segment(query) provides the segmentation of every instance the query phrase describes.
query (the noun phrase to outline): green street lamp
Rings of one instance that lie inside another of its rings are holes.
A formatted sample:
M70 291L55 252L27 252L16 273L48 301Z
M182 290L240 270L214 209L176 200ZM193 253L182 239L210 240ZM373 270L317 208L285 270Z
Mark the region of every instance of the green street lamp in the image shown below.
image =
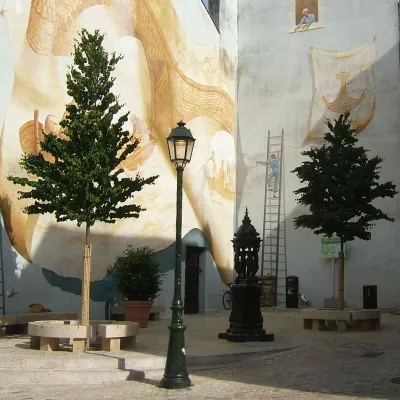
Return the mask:
M186 328L183 322L183 312L184 308L182 300L181 289L181 253L182 203L183 172L187 163L191 161L195 140L192 135L190 130L185 127L185 122L178 122L178 127L174 128L167 139L170 159L175 165L177 172L177 203L176 226L176 250L175 269L174 294L171 308L172 312L171 323L169 327L170 333L166 364L163 378L160 383L160 388L171 389L177 389L186 388L191 386L191 381L188 375L186 360L186 353L184 335Z

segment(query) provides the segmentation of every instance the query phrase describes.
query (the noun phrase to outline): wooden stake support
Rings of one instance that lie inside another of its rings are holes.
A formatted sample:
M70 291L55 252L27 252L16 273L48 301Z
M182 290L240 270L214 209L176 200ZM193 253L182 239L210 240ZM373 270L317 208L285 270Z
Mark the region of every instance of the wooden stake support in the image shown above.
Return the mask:
M343 310L344 308L344 256L343 252L339 252L338 263L338 306L339 310Z
M91 245L85 245L84 248L83 267L82 290L81 306L82 320L82 325L89 326L89 306L90 298L89 294L90 288L90 283L91 261L91 255L92 249ZM88 340L86 340L85 348L87 351L88 345Z

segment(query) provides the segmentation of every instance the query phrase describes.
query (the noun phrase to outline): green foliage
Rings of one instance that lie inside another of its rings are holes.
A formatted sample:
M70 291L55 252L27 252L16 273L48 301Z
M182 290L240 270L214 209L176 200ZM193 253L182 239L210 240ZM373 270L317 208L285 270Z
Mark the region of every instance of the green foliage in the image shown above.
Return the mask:
M371 204L376 198L393 197L398 193L393 182L379 183L379 176L380 165L383 160L377 156L369 159L367 155L368 150L356 145L358 140L355 136L356 131L353 129L348 114L343 114L333 123L328 119L326 123L329 129L324 138L326 142L321 148L314 147L310 150L301 154L310 158L293 171L305 186L293 192L299 196L298 203L309 206L311 214L302 215L294 219L295 228L303 227L313 229L315 233L330 237L335 235L341 239L342 243L358 238L364 240L370 240L371 234L368 230L374 225L374 221L380 220L395 221L383 212Z
M160 272L158 262L153 259L153 252L148 246L135 248L130 245L117 260L112 270L113 280L120 293L129 301L145 301L154 300L161 290L164 274Z
M134 204L124 204L128 199L132 198L134 193L142 190L143 186L154 183L157 176L144 179L138 175L133 179L121 176L123 171L120 165L137 147L139 141L130 142L130 132L123 130L123 126L128 120L128 113L121 113L122 108L112 90L115 79L112 75L121 57L114 54L108 55L103 46L104 36L97 31L92 35L84 29L74 47L74 62L67 75L67 94L73 98L73 102L66 107L67 115L61 123L63 139L52 134L45 135L39 155L28 154L22 157L20 165L29 174L35 175L36 179L11 176L7 178L15 183L32 189L19 192L20 199L34 199L33 203L25 208L26 214L41 214L50 213L55 215L57 221L75 220L79 226L83 223L90 227L97 221L112 223L121 218L138 217L142 207ZM46 161L43 155L44 151L54 157L54 162Z

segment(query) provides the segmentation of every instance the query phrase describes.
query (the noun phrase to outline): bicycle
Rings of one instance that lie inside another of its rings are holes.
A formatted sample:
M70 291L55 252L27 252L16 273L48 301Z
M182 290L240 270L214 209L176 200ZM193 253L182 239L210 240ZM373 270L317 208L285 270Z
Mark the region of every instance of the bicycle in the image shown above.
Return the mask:
M264 291L264 288L262 288L260 295L260 308L264 307L265 302L266 298L266 295Z
M225 310L231 310L232 306L232 295L230 289L226 290L225 290L222 297L223 306Z
M224 290L223 297L222 295L222 300L223 306L225 310L231 310L232 308L232 294L230 290L228 289L229 290ZM260 294L260 308L264 306L266 295L263 289L262 290Z

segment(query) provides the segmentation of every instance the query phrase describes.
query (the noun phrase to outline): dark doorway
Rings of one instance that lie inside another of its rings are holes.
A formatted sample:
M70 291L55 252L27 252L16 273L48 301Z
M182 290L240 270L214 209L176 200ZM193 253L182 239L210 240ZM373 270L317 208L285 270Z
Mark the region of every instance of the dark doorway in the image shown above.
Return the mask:
M185 285L184 306L184 314L199 314L199 284L200 264L200 254L203 250L199 247L187 246L186 251Z

